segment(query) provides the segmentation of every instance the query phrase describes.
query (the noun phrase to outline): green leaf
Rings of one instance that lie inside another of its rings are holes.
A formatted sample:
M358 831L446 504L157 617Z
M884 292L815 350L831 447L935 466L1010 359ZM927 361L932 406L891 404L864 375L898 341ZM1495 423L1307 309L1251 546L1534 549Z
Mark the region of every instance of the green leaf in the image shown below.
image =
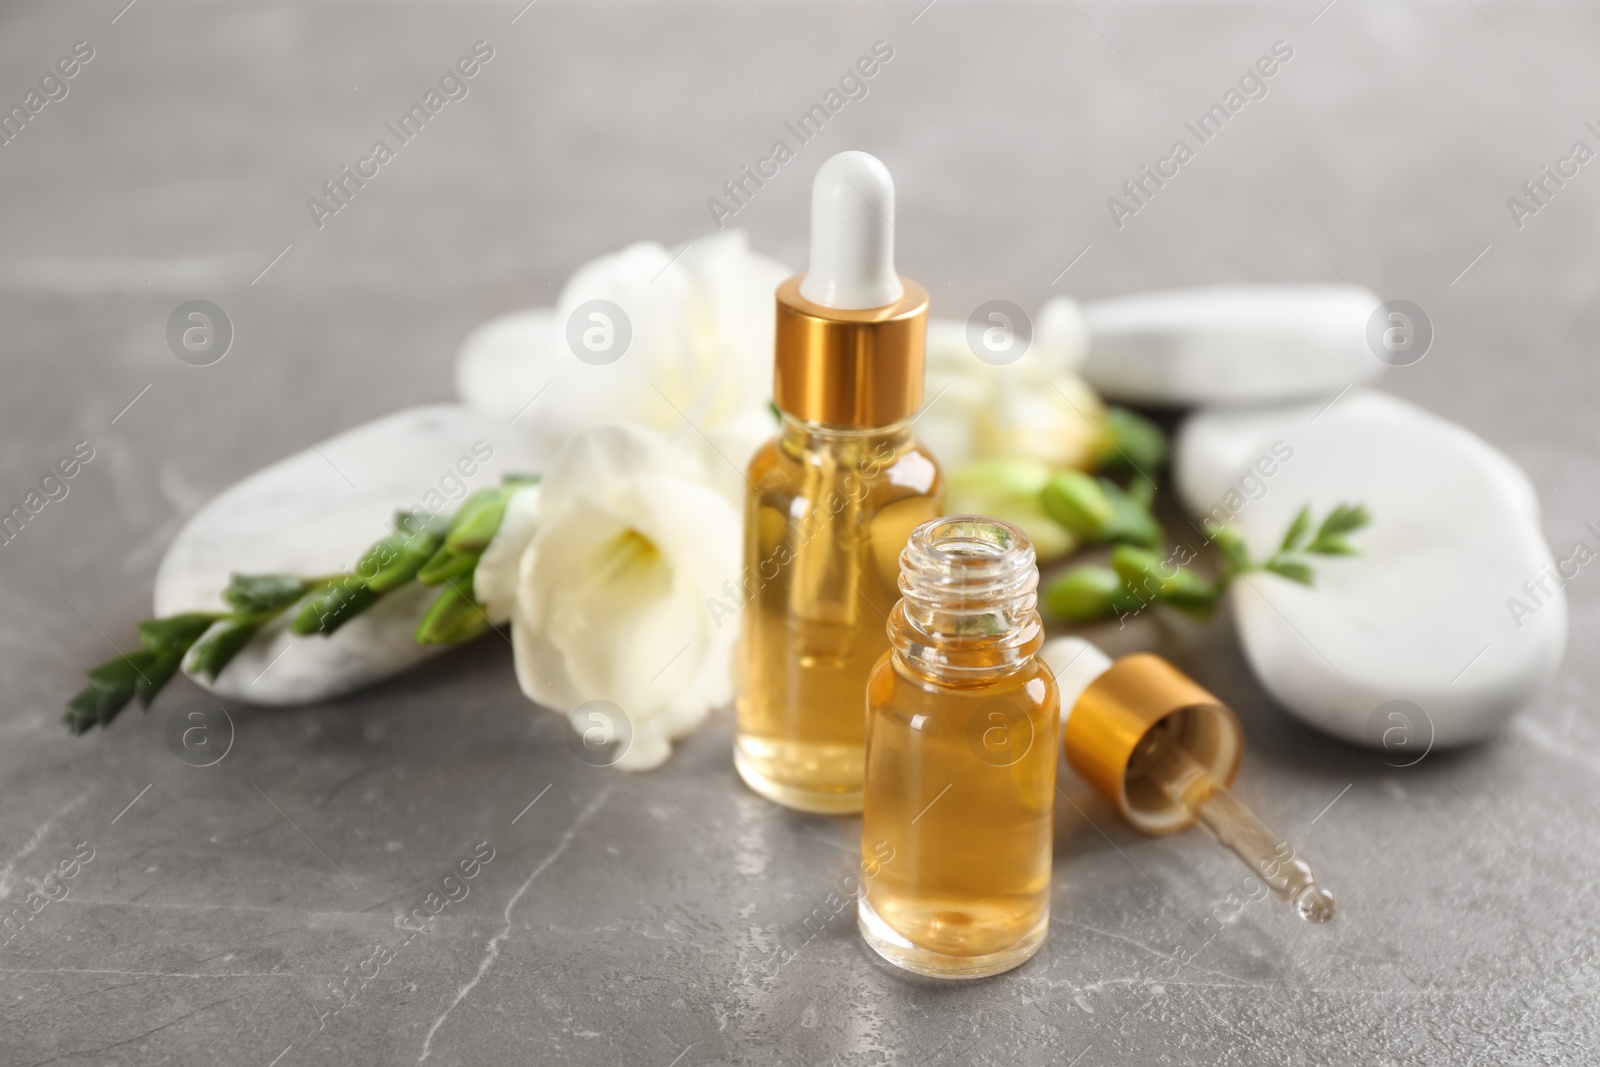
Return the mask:
M1156 475L1165 463L1168 455L1168 444L1165 433L1154 423L1123 407L1111 406L1106 409L1104 428L1113 445L1102 466L1103 470L1130 472L1137 480L1153 483Z
M240 615L265 615L278 612L301 597L308 587L308 583L291 575L248 575L234 574L222 598Z
M1048 586L1044 592L1043 601L1046 611L1054 617L1065 621L1082 622L1139 611L1147 602L1130 589L1118 573L1106 567L1084 566L1069 571Z
M1068 470L1055 473L1041 490L1040 501L1047 514L1069 531L1086 541L1101 542L1107 540L1117 520L1118 511L1101 482L1081 471Z
M213 680L239 652L245 647L258 631L260 622L250 619L226 620L216 626L197 642L190 651L188 662L190 670Z
M1310 586L1314 585L1314 571L1306 564L1298 560L1275 558L1265 565L1265 569L1288 579Z
M438 595L419 624L414 637L418 643L428 645L450 645L462 643L476 637L490 629L491 625L486 614L470 593L471 581L463 583L452 581Z
M1370 515L1364 505L1339 504L1334 508L1323 522L1315 537L1305 550L1310 553L1328 555L1348 555L1354 552L1342 535L1364 528L1370 523Z
M1249 569L1250 565L1248 549L1241 533L1236 527L1219 525L1213 522L1207 522L1206 527L1208 535L1233 572L1237 572Z
M507 487L524 488L539 484L542 480L542 474L522 472L513 472L502 475L502 485Z
M1359 550L1342 537L1320 537L1305 549L1307 553L1330 556L1351 556L1359 554Z
M170 648L157 653L150 664L143 669L142 676L135 681L135 695L142 709L147 710L161 690L177 672L187 651L188 646Z
M1310 505L1306 504L1299 511L1286 532L1280 546L1280 552L1288 552L1296 550L1303 541L1310 527L1312 520L1312 513Z
M299 636L320 635L329 636L351 619L363 612L379 599L379 595L357 577L349 575L335 580L319 589L309 597L296 613L290 625L291 632Z
M1341 503L1334 508L1323 522L1318 534L1319 537L1350 532L1368 525L1371 516L1363 504L1350 505Z

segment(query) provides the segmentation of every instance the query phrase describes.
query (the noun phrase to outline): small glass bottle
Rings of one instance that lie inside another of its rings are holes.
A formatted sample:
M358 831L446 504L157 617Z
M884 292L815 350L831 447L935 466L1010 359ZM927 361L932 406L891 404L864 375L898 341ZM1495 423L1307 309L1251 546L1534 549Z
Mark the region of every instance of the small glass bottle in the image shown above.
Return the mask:
M858 901L858 925L868 945L896 966L934 977L973 979L1020 965L1040 947L1048 930L1059 706L1058 688L1049 667L1036 656L1044 637L1035 599L1038 575L1033 548L1023 532L1007 523L974 515L936 519L915 529L901 555L900 600L889 617L890 651L877 663L868 686L863 856L877 867Z
M744 781L767 798L800 810L839 814L862 809L864 695L870 670L889 644L883 625L896 599L897 557L913 527L943 511L943 485L937 464L913 439L908 424L922 403L927 293L893 271L893 184L883 163L862 152L846 152L831 158L820 169L814 186L811 260L807 274L788 279L778 288L774 396L783 421L779 435L758 452L748 468L735 764Z

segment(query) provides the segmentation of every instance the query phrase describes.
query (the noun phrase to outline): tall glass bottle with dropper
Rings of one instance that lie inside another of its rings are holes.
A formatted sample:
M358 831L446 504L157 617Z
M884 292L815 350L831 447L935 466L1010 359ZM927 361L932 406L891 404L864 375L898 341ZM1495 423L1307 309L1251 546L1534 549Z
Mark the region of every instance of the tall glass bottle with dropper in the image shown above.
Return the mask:
M884 623L897 599L898 554L915 526L943 512L943 482L934 460L911 436L909 423L923 400L926 291L894 272L894 188L886 166L866 152L836 154L820 168L813 185L811 251L808 272L782 283L777 292L774 400L783 420L779 435L759 451L748 469L735 762L741 776L754 790L788 807L815 812L858 812L862 799L865 688L870 671L888 644Z

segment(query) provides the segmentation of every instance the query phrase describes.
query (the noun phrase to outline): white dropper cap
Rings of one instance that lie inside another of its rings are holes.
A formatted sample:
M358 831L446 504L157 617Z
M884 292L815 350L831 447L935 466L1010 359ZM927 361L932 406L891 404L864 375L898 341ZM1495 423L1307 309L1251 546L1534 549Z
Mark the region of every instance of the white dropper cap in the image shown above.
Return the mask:
M1060 696L1061 721L1064 726L1078 700L1089 685L1113 665L1113 661L1095 645L1078 637L1063 636L1046 641L1039 654L1055 675Z
M841 310L873 309L895 303L905 292L894 269L894 185L888 168L872 154L848 150L830 157L818 170L813 185L809 268L800 286L800 295L815 304Z

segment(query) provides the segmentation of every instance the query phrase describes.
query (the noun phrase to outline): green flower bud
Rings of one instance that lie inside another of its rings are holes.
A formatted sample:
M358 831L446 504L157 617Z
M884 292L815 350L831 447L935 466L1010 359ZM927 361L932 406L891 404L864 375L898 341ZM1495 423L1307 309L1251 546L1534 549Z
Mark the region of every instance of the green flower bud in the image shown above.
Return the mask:
M215 627L197 642L190 652L188 662L190 670L214 680L237 653L243 649L256 634L260 624L250 621L234 621Z
M414 637L419 644L434 645L459 644L474 638L492 628L487 615L470 593L472 582L469 578L463 582L452 581L440 592L419 624Z
M1152 551L1129 545L1120 545L1112 552L1112 567L1134 593L1145 599L1157 599L1195 617L1207 617L1215 610L1219 592L1214 584Z
M1104 427L1109 443L1103 457L1102 468L1111 471L1123 471L1133 475L1136 480L1148 479L1153 484L1157 473L1167 460L1168 444L1165 434L1156 424L1123 407L1109 406L1105 412Z
M451 521L444 543L447 548L458 554L480 553L486 549L500 527L509 498L520 486L508 485L480 490L466 500Z
M424 526L411 533L397 532L373 545L357 564L356 574L372 592L379 594L387 593L411 581L436 552L444 541L444 531L440 525Z
M1043 603L1046 611L1056 618L1071 622L1084 622L1138 611L1146 603L1127 584L1118 573L1106 567L1086 566L1071 570L1049 585L1044 592Z
M375 603L380 595L355 576L345 576L331 582L309 597L296 614L290 625L291 632L300 636L318 634L329 636L345 623Z
M1101 482L1081 471L1067 470L1054 474L1043 488L1040 498L1044 511L1070 532L1087 541L1102 542L1108 539L1116 523L1116 508Z
M1138 498L1105 479L1100 479L1100 486L1112 505L1113 519L1106 540L1133 544L1151 548L1157 547L1162 542L1163 530L1148 510L1148 500Z
M238 614L250 615L267 614L280 610L297 600L308 589L308 583L292 575L251 575L233 574L229 586L223 591L223 599Z
M220 616L210 613L194 612L161 618L144 620L136 624L141 641L147 649L158 652L170 649L185 651L209 629Z
M426 585L437 585L462 578L472 573L482 555L482 552L457 553L446 544L442 546L433 554L416 574L416 580Z
M1077 547L1077 539L1047 514L1041 502L1041 492L1051 478L1052 469L1041 461L1017 458L971 461L946 474L946 496L948 509L951 514L981 514L1013 523L1024 531L1033 543L1037 557L1041 563L1061 558Z

